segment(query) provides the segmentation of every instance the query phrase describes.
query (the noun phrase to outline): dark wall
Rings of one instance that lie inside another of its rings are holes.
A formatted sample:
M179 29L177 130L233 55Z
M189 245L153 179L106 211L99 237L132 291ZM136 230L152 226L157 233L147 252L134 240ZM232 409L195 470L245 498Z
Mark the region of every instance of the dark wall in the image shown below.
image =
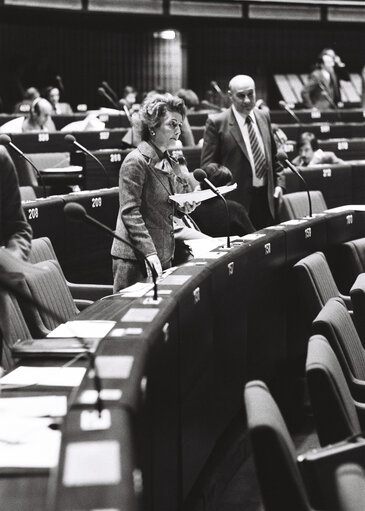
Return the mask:
M263 22L227 20L205 21L201 19L171 19L166 18L74 13L35 12L29 9L4 9L0 11L0 63L2 67L0 93L7 102L15 101L19 88L19 78L25 87L32 85L42 87L53 82L56 73L62 76L66 89L66 98L74 105L85 101L90 107L100 106L102 102L96 91L102 80L106 80L120 93L125 83L132 83L141 91L157 86L154 58L149 57L153 31L173 26L181 30L187 45L188 65L188 86L201 94L208 88L210 80L216 79L224 89L230 77L237 73L246 73L255 75L261 98L268 91L270 100L273 96L272 75L276 72L307 72L322 47L331 46L335 48L352 71L358 72L365 61L365 49L364 26L359 24L300 23L280 21Z

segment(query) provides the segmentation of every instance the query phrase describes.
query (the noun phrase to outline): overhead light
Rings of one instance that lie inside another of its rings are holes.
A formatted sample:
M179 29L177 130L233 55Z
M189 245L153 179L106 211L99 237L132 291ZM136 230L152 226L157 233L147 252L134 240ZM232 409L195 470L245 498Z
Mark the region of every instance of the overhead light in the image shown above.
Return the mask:
M155 32L153 33L154 38L158 38L168 40L174 40L176 36L176 34L174 30L161 30L163 31Z

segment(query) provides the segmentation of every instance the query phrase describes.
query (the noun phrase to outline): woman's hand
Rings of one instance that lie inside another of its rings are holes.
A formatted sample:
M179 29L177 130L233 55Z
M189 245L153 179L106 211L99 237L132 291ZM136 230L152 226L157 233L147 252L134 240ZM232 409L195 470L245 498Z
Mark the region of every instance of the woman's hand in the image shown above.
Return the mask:
M179 211L185 214L189 214L195 210L198 205L199 207L200 203L201 202L196 203L195 201L191 202L185 202L183 206L179 206L179 205L176 206Z
M151 265L154 269L156 273L156 276L159 277L162 275L162 268L161 263L157 255L158 254L152 254L154 255L147 256L147 260L149 261ZM147 264L147 276L152 277L151 272L151 270Z

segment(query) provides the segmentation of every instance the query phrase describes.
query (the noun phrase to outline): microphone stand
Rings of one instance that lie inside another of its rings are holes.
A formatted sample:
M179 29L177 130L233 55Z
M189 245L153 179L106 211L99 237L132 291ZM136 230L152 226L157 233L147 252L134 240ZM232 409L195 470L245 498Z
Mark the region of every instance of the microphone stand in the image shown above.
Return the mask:
M309 210L309 217L313 217L312 210L312 204L309 187L306 181L297 169L289 160L286 154L287 153L280 153L282 152L278 153L278 159L287 165L290 169L303 183L305 187L307 194L308 198Z

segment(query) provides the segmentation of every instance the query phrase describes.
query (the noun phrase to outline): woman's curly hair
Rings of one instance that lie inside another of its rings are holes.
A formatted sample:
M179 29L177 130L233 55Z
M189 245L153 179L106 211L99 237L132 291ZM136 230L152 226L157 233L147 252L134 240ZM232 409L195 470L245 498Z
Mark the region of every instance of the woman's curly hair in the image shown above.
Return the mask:
M162 94L154 93L147 96L141 105L139 112L141 135L142 140L149 140L151 136L151 130L158 128L161 124L163 118L168 111L173 112L178 112L184 120L186 112L184 101L180 98L169 93Z

